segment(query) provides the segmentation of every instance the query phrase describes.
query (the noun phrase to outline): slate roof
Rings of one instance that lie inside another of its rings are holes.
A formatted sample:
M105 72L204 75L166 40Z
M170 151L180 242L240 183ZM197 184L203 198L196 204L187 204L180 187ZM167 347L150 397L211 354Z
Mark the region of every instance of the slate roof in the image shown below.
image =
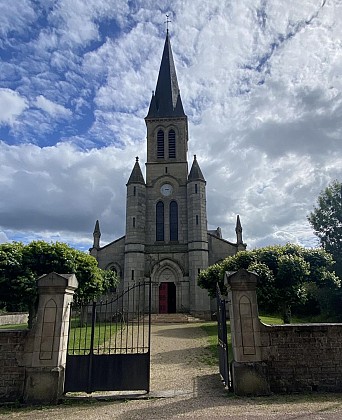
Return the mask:
M152 96L148 113L147 118L174 117L186 117L183 107L180 94L177 78L172 52L169 34L167 31L158 78L156 89Z
M99 221L100 220L96 220L94 231L93 233L96 234L101 234L100 230Z
M204 177L202 173L196 158L196 155L194 155L194 160L188 177L188 181L192 181L199 180L205 181Z
M134 183L135 183L145 184L144 178L139 164L139 159L140 158L136 157L136 161L130 176L128 181L127 184L128 185Z

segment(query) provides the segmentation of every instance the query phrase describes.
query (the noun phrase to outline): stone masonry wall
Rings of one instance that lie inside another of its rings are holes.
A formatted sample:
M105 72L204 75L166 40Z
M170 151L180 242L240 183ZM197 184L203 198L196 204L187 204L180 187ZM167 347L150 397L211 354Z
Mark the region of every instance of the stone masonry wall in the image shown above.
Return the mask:
M24 347L25 340L29 330L23 330L21 331L0 331L0 401L7 401L5 402L20 400L23 395L25 375L25 367L19 365L23 357Z
M318 391L342 392L342 324L314 324L280 325L268 326L261 323L261 341L262 359L267 363L269 384L272 392L281 393Z
M28 321L28 313L23 313L17 312L19 313L8 313L1 315L0 316L0 325L20 324L29 322Z

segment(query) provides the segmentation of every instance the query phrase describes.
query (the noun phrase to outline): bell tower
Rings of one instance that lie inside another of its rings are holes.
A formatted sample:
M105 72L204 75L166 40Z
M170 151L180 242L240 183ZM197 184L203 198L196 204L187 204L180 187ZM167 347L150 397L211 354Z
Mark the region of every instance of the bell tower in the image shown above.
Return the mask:
M145 119L147 130L146 190L147 194L147 225L151 227L147 233L147 244L163 245L170 242L186 243L187 238L186 227L186 187L188 172L187 154L188 132L188 121L183 108L171 47L169 34L167 30L157 83L156 90L153 92L148 113Z

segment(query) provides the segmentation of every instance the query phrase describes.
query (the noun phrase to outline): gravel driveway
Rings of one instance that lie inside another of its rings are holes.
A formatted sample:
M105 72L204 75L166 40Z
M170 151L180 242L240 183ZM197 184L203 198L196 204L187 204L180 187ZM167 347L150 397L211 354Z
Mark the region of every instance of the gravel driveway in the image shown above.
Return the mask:
M29 408L8 410L0 409L0 419L20 419L27 420L54 419L81 420L100 419L181 419L185 418L198 419L232 418L237 419L342 419L342 395L326 394L315 394L303 396L276 396L261 398L238 398L226 392L221 384L216 366L208 366L204 360L211 357L206 348L208 344L206 333L195 322L186 324L155 324L152 328L151 394L154 398L114 400L108 397L102 400L84 398L77 401L68 401L58 407Z

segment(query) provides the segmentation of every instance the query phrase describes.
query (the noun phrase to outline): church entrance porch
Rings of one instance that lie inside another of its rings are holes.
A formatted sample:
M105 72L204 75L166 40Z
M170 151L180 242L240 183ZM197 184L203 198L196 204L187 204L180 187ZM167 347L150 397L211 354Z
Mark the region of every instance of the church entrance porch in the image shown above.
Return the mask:
M162 314L171 313L175 313L176 311L176 287L174 283L172 282L162 282L159 286L159 313Z
M182 270L175 260L165 259L161 261L156 261L151 271L152 291L152 313L159 314L189 313L189 279L185 277Z

